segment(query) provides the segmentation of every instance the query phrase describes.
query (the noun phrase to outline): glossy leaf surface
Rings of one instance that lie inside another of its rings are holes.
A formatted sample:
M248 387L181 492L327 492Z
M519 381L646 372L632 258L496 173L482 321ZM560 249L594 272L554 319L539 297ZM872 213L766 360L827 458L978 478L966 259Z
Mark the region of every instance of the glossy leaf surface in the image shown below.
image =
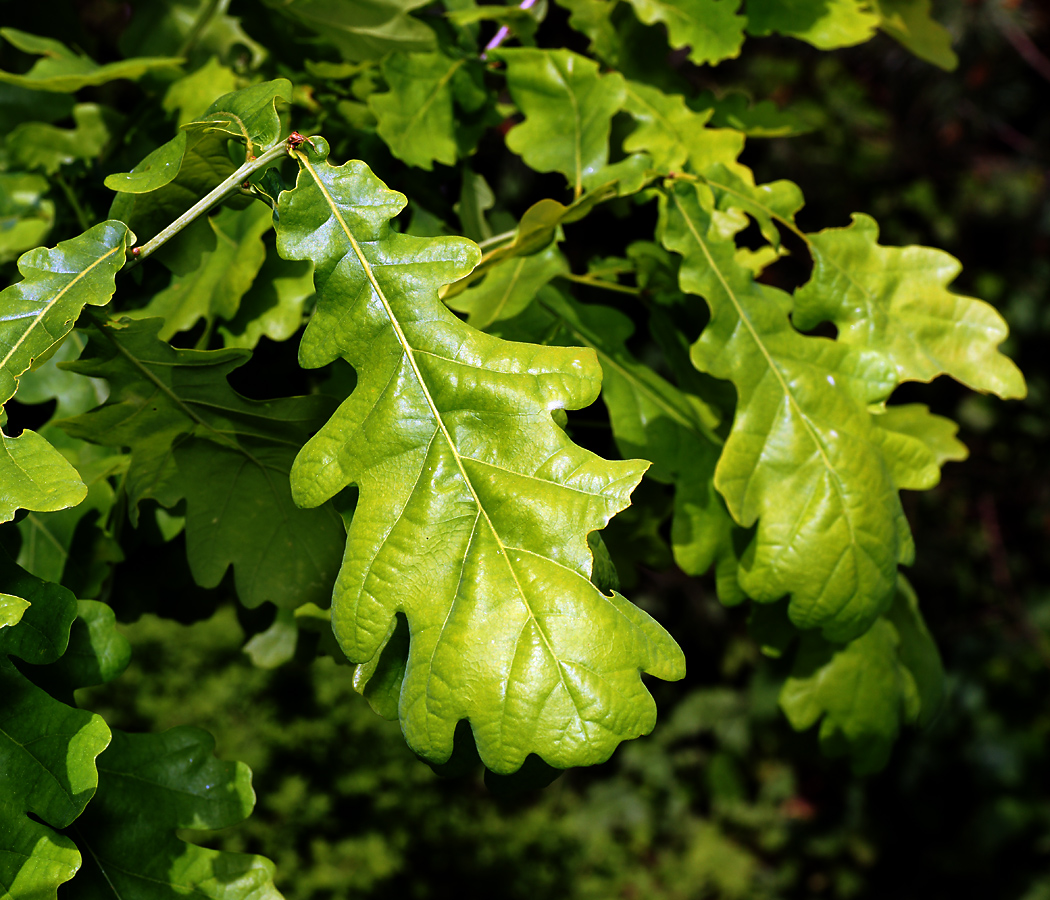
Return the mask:
M892 370L878 354L860 352L834 341L800 335L789 321L790 297L758 282L735 261L735 244L721 234L715 220L714 197L706 187L678 182L668 199L663 238L666 246L682 255L681 289L705 297L712 319L690 351L698 369L733 382L739 395L735 419L715 474L715 484L737 522L747 528L758 521L758 532L743 561L740 577L744 590L758 601L773 601L790 592L792 621L800 628L822 628L829 639L845 640L863 633L892 600L898 561L909 561L913 550L907 524L865 404L882 401L895 384Z
M667 679L683 675L681 651L654 621L619 595L605 596L589 582L593 560L586 536L623 508L646 465L636 462L606 462L573 444L552 419L551 410L583 407L596 398L602 373L592 352L510 343L475 331L442 307L437 288L468 273L481 256L473 242L458 238L418 238L393 232L388 222L407 204L403 196L387 189L361 161L333 168L322 143L319 153L298 154L302 169L295 190L281 194L278 247L287 258L315 258L319 301L300 348L301 363L316 368L342 355L358 372L357 388L297 457L291 478L297 503L316 505L353 483L360 493L333 602L333 628L350 661L364 663L382 651L403 612L411 636L398 710L405 738L416 752L437 763L450 758L457 722L468 719L483 763L498 773L515 772L532 752L558 768L604 760L620 741L651 730L656 709L639 676L642 670Z

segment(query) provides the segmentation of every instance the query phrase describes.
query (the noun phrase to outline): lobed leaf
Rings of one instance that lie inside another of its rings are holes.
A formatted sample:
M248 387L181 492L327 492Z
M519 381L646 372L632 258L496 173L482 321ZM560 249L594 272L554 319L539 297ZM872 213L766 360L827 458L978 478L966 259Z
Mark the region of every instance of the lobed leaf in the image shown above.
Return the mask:
M530 48L500 49L489 54L507 63L507 89L526 118L507 135L507 146L522 157L531 168L540 172L560 171L569 181L578 197L582 191L584 179L604 166L608 159L612 118L624 104L626 82L617 72L600 75L598 63L567 50L543 50Z
M403 196L389 190L358 160L335 168L326 161L328 145L317 139L318 152L297 152L301 170L296 187L279 198L278 250L287 258L314 258L319 300L300 347L300 363L315 368L343 356L358 372L357 388L298 455L292 471L293 497L302 505L317 505L352 483L360 493L333 599L333 628L349 660L363 664L383 652L402 613L411 636L397 705L403 732L414 751L437 764L450 759L457 723L468 719L483 763L496 773L514 772L533 753L559 768L606 759L619 742L652 729L656 710L639 673L674 679L684 674L681 651L654 621L619 595L605 596L589 582L593 560L587 537L624 506L646 466L638 462L606 462L572 443L551 417L552 410L585 406L597 396L601 374L593 352L512 343L472 330L439 303L438 288L467 274L481 256L475 244L462 238L420 238L394 232L388 223L407 203Z
M739 397L734 421L715 474L715 484L737 523L747 528L758 522L756 535L741 564L740 585L754 599L767 603L791 593L790 616L798 628L821 628L829 640L848 640L866 631L892 600L898 562L910 562L913 548L906 520L866 405L884 400L895 383L891 367L876 353L859 351L837 342L799 334L789 322L790 297L758 282L735 261L735 243L720 232L713 196L707 186L677 182L671 188L662 223L663 243L683 257L679 278L683 290L706 298L712 319L690 351L699 370L732 381Z
M466 60L450 58L442 53L413 53L395 52L384 58L380 68L390 91L369 96L368 103L377 120L377 130L394 155L411 165L431 171L434 161L453 166L457 157L456 128L453 116L452 80Z
M26 74L16 74L0 70L0 82L27 87L36 90L69 93L91 86L95 86L119 79L135 80L152 71L177 67L184 61L177 57L143 57L126 59L100 66L85 55L77 53L59 41L34 35L12 28L0 28L0 35L22 52L40 57Z
M902 575L891 608L864 634L843 646L832 645L811 634L804 635L790 675L781 691L780 704L795 730L803 730L821 721L819 735L825 751L832 755L849 752L857 774L875 772L885 765L902 722L927 724L942 699L944 675L937 648L920 615L915 593Z
M39 175L20 172L0 172L0 263L5 263L27 250L41 245L54 224L55 208L52 201L43 198L49 189L49 182Z
M110 741L110 731L100 716L62 704L32 683L7 659L14 655L38 667L57 661L66 650L77 606L72 594L58 585L46 583L28 574L0 550L0 586L11 595L23 598L30 603L17 624L0 629L0 790L0 883L11 900L35 900L42 897L54 898L57 887L74 876L82 861L73 842L54 830L65 828L81 814L99 783L94 761Z
M75 105L72 114L76 128L66 130L41 121L23 122L7 134L5 141L8 159L14 167L28 171L41 170L51 176L63 166L78 160L94 160L101 154L110 140L110 129L114 120L122 118L108 108L89 103Z
M686 48L690 60L698 65L713 64L738 56L744 40L744 29L747 19L737 13L741 0L629 0L639 20L649 25L660 22L666 25L671 47L675 49Z
M743 148L745 136L736 130L711 128L706 125L712 114L711 110L698 113L689 109L681 95L665 93L653 87L632 81L627 83L624 108L639 123L623 142L624 153L644 151L651 156L654 165L663 172L672 172L680 169L688 162L695 171L702 171L717 163L737 169L743 168L735 162Z
M436 44L434 32L421 21L411 16L410 12L426 4L427 0L265 0L266 4L318 34L318 39L335 47L346 61L378 60L391 51L431 51Z
M923 490L932 488L939 482L941 466L948 461L960 461L967 458L968 450L955 436L959 426L952 420L932 414L924 404L906 404L888 407L880 414L874 416L873 421L878 428L884 454L891 468L895 482L900 489Z
M820 49L827 50L859 44L872 38L881 21L878 13L872 10L866 0L766 0L747 0L748 33L761 36L776 32L803 40Z
M263 857L203 848L178 838L176 829L217 829L232 826L251 814L255 798L246 764L221 762L213 757L214 740L206 731L182 725L160 734L128 734L115 729L112 742L98 760L99 782L97 794L71 833L86 859L73 887L86 896L172 898L191 896L227 900L278 900L281 896L273 884L274 865Z
M995 393L1004 399L1021 398L1026 394L1024 378L1015 364L996 349L1008 334L1007 324L995 309L979 300L952 293L946 287L960 272L958 260L943 251L917 246L894 248L878 245L878 224L865 214L854 214L851 226L808 234L814 265L811 280L796 292L793 318L798 327L806 331L823 321L832 321L839 330L839 342L881 353L894 367L897 381L930 381L944 373L976 391Z
M895 39L916 56L949 71L954 70L958 64L958 58L951 48L951 34L930 16L931 0L875 0L875 5L880 17L879 28Z
M169 507L186 495L187 555L195 580L204 587L216 587L229 565L233 565L238 593L244 605L255 607L268 600L292 608L306 602L325 603L337 568L344 531L333 509L296 510L289 501L288 473L294 453L331 410L331 401L319 395L253 402L236 393L225 380L231 371L246 362L251 353L240 349L201 351L175 349L156 338L162 319L126 320L92 329L85 358L66 366L73 371L109 380L111 398L101 408L60 423L70 435L106 446L130 447L131 459L125 486L131 511L147 496Z

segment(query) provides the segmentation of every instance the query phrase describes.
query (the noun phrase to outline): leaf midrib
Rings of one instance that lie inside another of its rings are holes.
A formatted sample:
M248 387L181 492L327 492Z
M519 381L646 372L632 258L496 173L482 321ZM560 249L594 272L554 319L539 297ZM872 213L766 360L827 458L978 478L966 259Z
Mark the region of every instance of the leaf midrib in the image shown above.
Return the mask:
M298 161L310 174L336 220L346 236L376 296L382 304L392 328L411 367L418 385L446 443L464 482L471 494L479 513L485 520L499 548L499 553L513 579L518 595L530 618L535 622L550 658L555 662L559 680L571 701L572 692L565 679L560 658L555 651L543 623L533 610L508 554L508 549L495 527L479 497L465 468L461 457L427 386L415 357L415 350L408 340L387 298L359 244L342 215L337 204L315 168L304 153L296 148L294 154ZM576 714L583 718L578 709Z

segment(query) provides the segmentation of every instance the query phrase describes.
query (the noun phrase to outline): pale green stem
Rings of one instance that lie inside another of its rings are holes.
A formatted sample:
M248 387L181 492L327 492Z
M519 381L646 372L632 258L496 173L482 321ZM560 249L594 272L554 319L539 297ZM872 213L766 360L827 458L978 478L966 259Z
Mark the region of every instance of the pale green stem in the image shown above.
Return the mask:
M148 257L196 219L235 190L253 174L288 152L288 141L280 141L255 158L245 163L209 193L140 248L135 256L139 262Z
M483 249L496 244L503 243L513 238L517 233L517 228L498 234L478 242L478 246Z
M555 277L559 277L574 282L597 288L634 295L640 295L642 292L640 288L625 285L593 277L568 273L563 273Z

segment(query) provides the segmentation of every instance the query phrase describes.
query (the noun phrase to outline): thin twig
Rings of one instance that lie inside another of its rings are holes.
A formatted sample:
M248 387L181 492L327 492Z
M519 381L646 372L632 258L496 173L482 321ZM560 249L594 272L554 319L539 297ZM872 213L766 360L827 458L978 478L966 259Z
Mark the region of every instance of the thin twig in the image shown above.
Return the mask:
M482 59L486 59L488 52L497 48L511 33L509 26L502 25L491 40L487 44L481 56ZM537 0L524 0L518 7L524 11L534 6Z

